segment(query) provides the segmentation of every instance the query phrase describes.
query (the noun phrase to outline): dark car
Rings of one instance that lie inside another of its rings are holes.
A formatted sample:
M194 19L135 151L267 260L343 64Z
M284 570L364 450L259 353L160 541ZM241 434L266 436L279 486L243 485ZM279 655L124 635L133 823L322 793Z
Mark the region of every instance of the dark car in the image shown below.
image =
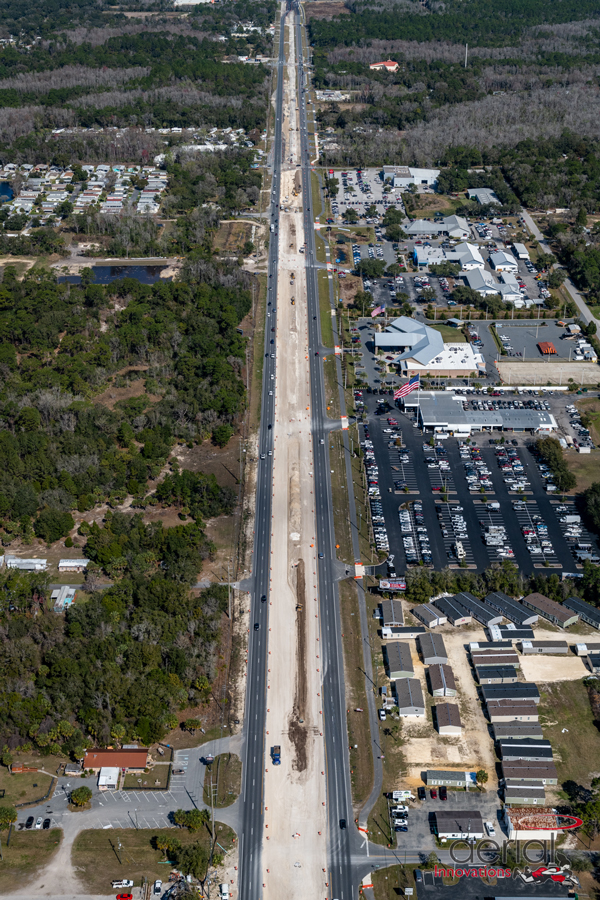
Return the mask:
M425 800L426 798L426 789L423 787L419 787L418 790L418 799L421 800Z
M414 872L415 882L418 883L422 883L423 879L422 873L419 869L415 869Z
M25 826L26 829L31 829L33 826L34 822L34 818L33 816L29 816L26 821Z
M261 597L261 602L266 602L267 598L266 595L263 594Z
M340 819L340 829L346 829L346 820L347 819L344 818Z
M260 626L258 622L255 622L254 625L254 630L257 631L258 631Z
M446 786L442 785L439 790L440 798L440 800L445 801L447 800L447 790Z
M323 559L324 558L324 554L321 552L320 551L318 555L319 559Z
M47 830L50 828L51 824L51 819L47 817L44 821L42 826L43 830Z

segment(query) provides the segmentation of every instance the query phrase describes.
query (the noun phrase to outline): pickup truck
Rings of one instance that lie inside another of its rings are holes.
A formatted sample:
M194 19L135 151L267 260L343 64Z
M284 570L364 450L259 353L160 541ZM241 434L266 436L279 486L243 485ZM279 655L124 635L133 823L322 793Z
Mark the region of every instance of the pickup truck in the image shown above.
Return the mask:
M281 765L281 750L280 745L274 745L271 749L271 756L273 765Z

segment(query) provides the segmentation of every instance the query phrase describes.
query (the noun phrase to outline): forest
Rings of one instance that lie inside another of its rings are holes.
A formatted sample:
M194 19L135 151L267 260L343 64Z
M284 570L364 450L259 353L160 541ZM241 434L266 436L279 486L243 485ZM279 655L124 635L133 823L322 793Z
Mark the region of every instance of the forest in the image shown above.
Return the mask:
M130 278L107 286L58 284L53 273L36 271L19 281L7 266L0 292L0 530L4 544L19 536L29 540L34 533L50 542L63 538L72 528L71 510L87 511L104 502L117 506L130 494L141 508L160 501L147 496L149 483L162 471L176 439L192 444L212 436L227 440L245 407L246 397L241 371L246 345L237 328L251 307L251 298L234 271L199 259L186 270L185 281L145 286ZM187 505L196 519L232 511L233 497L209 479L205 484L187 485ZM110 386L121 387L134 382L140 386L139 395L113 404L97 400ZM173 482L172 498L182 490Z

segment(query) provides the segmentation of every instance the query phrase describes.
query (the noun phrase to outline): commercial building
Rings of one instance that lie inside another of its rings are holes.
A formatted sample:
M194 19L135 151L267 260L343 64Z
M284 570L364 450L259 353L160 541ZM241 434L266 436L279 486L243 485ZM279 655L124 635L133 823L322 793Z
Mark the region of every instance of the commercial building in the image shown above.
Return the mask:
M491 432L496 430L506 432L540 434L548 434L557 429L557 422L550 412L527 409L502 409L490 411L465 409L463 396L448 391L418 391L410 394L403 398L404 409L416 411L422 427L433 432L468 437L474 432Z
M491 273L483 269L475 269L472 271L468 271L461 275L467 286L473 290L478 292L482 297L488 297L496 295L500 296L503 302L515 303L523 298L518 287L505 282L500 283L496 281Z
M124 771L143 771L147 766L149 752L147 748L124 748L119 750L109 749L92 749L85 752L82 763L83 769L99 772L104 767L115 767Z
M600 609L575 597L569 597L563 602L563 606L575 613L577 613L582 620L596 629L600 629Z
M477 787L476 772L471 772L444 770L427 770L425 773L425 783L430 787L439 786L444 785L448 787L461 788Z
M391 180L393 187L408 187L409 185L416 184L431 187L435 187L440 173L439 169L429 169L401 166L383 166L382 175L384 181Z
M537 705L540 701L540 697L539 690L536 684L527 682L517 682L512 684L482 685L481 689L484 700L486 703L491 700L529 700Z
M457 263L463 272L485 269L485 263L477 245L465 241L456 245L453 250L446 250L441 247L433 247L426 244L415 245L413 252L413 260L419 267L444 264L445 262L452 263ZM458 225L456 231L461 230Z
M532 723L539 723L539 714L537 705L532 701L526 701L497 699L491 700L486 701L486 706L489 720L493 724L509 724Z
M477 679L481 685L508 684L517 682L518 678L517 671L514 667L510 666L487 666L480 668L476 668L476 673Z
M530 808L524 807L516 809L505 805L503 812L504 819L509 841L543 841L545 846L552 838L556 841L559 834L559 818L555 810L542 810L534 807Z
M425 665L444 664L448 664L448 656L442 636L436 633L427 633L418 639L422 658Z
M520 738L503 738L496 741L502 760L509 761L520 759L530 761L536 761L553 762L553 754L551 745L549 741L544 739Z
M415 678L402 678L392 682L393 686L393 690L398 708L399 715L405 717L425 717L425 703L422 688L419 679Z
M434 664L429 667L427 671L431 692L433 697L455 697L457 692L457 688L452 668L446 664Z
M384 627L393 626L404 626L404 615L401 601L392 599L383 599L379 604L381 612L381 622Z
M532 723L512 722L514 723L498 723L492 726L493 735L495 740L510 738L531 738L535 739L544 737L540 724Z
M455 810L449 811L441 810L434 812L434 830L439 838L452 839L482 839L485 835L482 817L478 811L472 810Z
M514 782L513 779L508 779L505 783L503 788L504 800L505 804L515 805L536 806L546 806L546 793L544 785L534 781Z
M445 343L439 331L409 317L401 316L390 323L383 332L376 332L374 338L375 348L387 354L393 354L393 365L398 366L400 373L404 376L432 373L440 376L457 377L467 377L470 373L475 372L484 364L482 355L474 351L472 345L467 343Z
M506 626L500 625L493 626L489 628L490 637L493 642L503 642L508 640L514 643L525 640L533 640L535 636L533 629L529 626L517 626L512 623Z
M384 645L384 655L388 677L392 680L403 678L409 678L414 675L414 667L412 661L410 645L406 643L394 642Z
M493 610L468 592L460 592L454 596L454 600L459 603L470 612L473 618L485 626L493 625L502 621L502 615Z
M467 193L470 199L476 199L480 205L501 205L500 201L495 193L492 189L479 188L475 189L468 189Z
M447 618L450 623L455 626L469 624L472 619L470 612L452 596L446 596L435 599L434 604Z
M539 616L526 609L519 603L502 592L498 591L487 595L485 599L486 604L499 611L503 617L518 625L530 625L535 624L538 620Z
M556 785L558 779L556 767L553 762L545 761L535 761L519 759L501 762L502 779L511 779L513 783L528 781L539 782L543 784L547 784Z
M430 628L436 627L447 623L447 617L445 616L431 604L421 604L412 608L411 611L412 615L414 616Z
M548 598L538 592L535 592L521 599L524 606L535 611L554 624L565 629L579 620L579 614Z
M440 735L462 735L462 725L459 708L456 704L446 703L435 705L435 710L437 725L437 730Z
M422 626L384 626L381 630L381 636L384 640L414 638L426 633L426 629Z
M470 229L466 219L456 215L452 215L432 222L422 219L413 220L404 230L408 236L414 238L444 236L457 239L467 239L470 235Z
M119 767L102 767L99 772L97 785L100 791L111 790L116 790L118 786L120 771Z
M516 273L518 272L518 263L513 256L503 251L495 251L490 254L490 262L493 268L498 272L504 272L504 271Z
M547 654L556 655L567 655L569 648L567 641L553 640L545 641L537 640L532 641L521 641L521 652L525 655Z
M392 73L396 73L399 67L399 63L395 61L387 60L370 64L370 69L377 71L386 71Z
M516 258L524 260L529 260L530 258L529 252L524 244L516 242L512 244L513 248L513 252Z

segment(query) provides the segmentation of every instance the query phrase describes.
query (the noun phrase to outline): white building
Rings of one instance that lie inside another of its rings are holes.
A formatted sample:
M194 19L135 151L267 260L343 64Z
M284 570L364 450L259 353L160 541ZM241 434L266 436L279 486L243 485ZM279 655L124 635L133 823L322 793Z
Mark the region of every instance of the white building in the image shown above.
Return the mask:
M515 273L518 272L518 263L514 257L503 251L496 251L491 253L490 260L492 267L498 272L502 272L506 271Z
M469 189L467 193L470 199L476 199L480 205L488 205L492 204L501 205L500 200L492 189Z
M418 218L403 230L411 237L432 236L439 236L443 235L458 239L467 239L470 235L470 229L467 221L462 217L453 215L432 222Z
M59 559L58 568L59 573L66 572L81 572L85 570L89 563L89 559L83 558L76 559Z
M495 295L501 293L499 284L494 278L492 274L484 269L480 268L465 272L462 277L469 288L478 292L481 296L485 297Z
M112 790L116 790L118 786L119 776L119 767L102 767L99 772L98 779L98 787L100 791Z
M418 373L452 377L468 377L472 372L485 371L485 365L482 355L474 351L471 343L444 343L439 331L408 317L402 316L392 322L383 333L375 333L375 348L395 354L393 364L398 366L403 376L410 376Z
M529 252L524 244L520 243L513 243L513 252L515 256L519 259L528 260L530 259Z
M556 840L559 834L558 817L555 811L551 809L542 809L538 807L514 807L505 806L503 812L508 834L508 839L514 841L527 841L531 840L544 841Z
M7 554L4 559L7 568L12 568L24 571L45 571L47 568L47 559L37 558L28 558L22 559L12 555Z
M434 169L427 169L402 166L384 166L382 172L382 176L384 180L391 179L393 187L407 187L413 184L434 187L440 174L440 170Z

